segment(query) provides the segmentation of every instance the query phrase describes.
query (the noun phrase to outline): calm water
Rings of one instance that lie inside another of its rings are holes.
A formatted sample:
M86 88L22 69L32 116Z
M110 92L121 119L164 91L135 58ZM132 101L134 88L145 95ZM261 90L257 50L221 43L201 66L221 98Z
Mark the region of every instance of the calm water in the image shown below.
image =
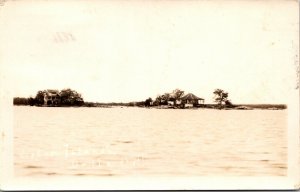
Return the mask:
M69 176L73 175L80 176L121 176L150 175L201 176L235 176L239 175L252 176L287 175L287 130L286 126L287 110L248 110L250 111L200 109L196 110L125 108L57 108L15 107L14 109L14 166L16 176L45 176L60 175Z

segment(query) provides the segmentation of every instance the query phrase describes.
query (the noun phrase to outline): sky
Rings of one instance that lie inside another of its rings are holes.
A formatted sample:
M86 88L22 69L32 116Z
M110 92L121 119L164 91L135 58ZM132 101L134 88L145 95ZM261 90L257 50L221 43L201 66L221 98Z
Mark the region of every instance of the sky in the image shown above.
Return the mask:
M293 0L263 1L198 1L194 0L188 1L70 1L9 1L0 8L0 60L1 78L6 80L10 86L14 96L26 97L35 96L38 90L71 88L82 94L85 101L104 102L122 102L139 101L171 91L177 88L204 98L206 103L213 103L213 90L219 88L228 92L230 100L234 103L286 103L291 90L295 90L297 83L299 40L299 21L298 2Z

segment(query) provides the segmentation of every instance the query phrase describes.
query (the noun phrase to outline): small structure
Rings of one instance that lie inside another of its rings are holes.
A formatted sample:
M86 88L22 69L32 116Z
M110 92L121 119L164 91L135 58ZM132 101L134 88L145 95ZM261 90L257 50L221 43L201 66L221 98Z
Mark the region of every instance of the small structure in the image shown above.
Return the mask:
M183 107L190 107L194 106L194 107L202 105L204 105L204 101L206 101L202 98L198 97L195 95L191 93L186 94L185 96L181 97L181 103Z
M154 105L157 106L167 105L170 109L172 107L175 108L196 107L198 107L204 106L204 99L197 96L191 93L184 95L183 96L184 92L178 89L177 89L170 93L166 93L162 95L158 95L155 101L154 100Z
M60 94L58 93L61 93L57 90L54 90L48 89L44 91L44 105L47 106L57 105L60 104L61 100Z

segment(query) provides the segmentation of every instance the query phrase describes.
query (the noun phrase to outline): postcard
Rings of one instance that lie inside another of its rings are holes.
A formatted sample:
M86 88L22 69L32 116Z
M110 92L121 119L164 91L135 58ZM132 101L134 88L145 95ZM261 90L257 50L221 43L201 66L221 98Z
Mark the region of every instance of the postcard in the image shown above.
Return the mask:
M299 94L299 2L294 0L258 1L247 0L215 0L211 1L191 0L164 1L110 0L93 1L48 0L26 1L2 0L0 4L0 124L1 160L0 189L5 190L112 190L131 189L147 190L222 189L300 189Z

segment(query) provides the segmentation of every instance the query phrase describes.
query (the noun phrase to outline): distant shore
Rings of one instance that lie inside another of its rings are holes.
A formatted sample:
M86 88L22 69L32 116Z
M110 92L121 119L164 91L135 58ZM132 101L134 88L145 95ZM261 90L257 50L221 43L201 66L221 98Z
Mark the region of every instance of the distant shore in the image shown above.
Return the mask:
M258 110L256 109L265 110L283 110L288 108L285 104L239 104L229 107L224 106L221 110ZM101 108L120 107L135 107L146 108L165 109L181 109L180 107L165 105L154 106L146 107L142 104L124 103L86 103L81 107L97 107ZM185 108L183 109L219 109L219 106L216 104L206 104L195 107Z
M221 89L215 89L213 93L214 95L214 104L212 103L205 104L205 99L197 96L192 93L185 93L185 91L178 89L157 96L154 100L150 97L143 101L119 102L92 102L86 101L82 98L81 94L76 91L69 88L60 90L54 89L39 90L35 97L13 97L13 105L31 106L44 107L95 107L100 108L123 107L136 107L145 108L168 109L202 109L235 110L251 110L255 109L272 110L280 110L287 109L287 105L283 104L234 104L228 97L229 93Z
M123 107L133 107L143 108L164 109L182 109L179 107L165 105L155 106L145 107L145 105L140 102L128 103L103 103L85 102L83 105L79 106L67 106L63 105L57 106L36 106L39 107L79 107L98 108L102 108ZM239 104L231 107L223 107L222 110L283 110L288 108L285 104ZM183 108L186 109L219 109L219 106L216 104L206 104L199 106L195 107ZM29 106L31 105L18 104L14 104L14 106Z

